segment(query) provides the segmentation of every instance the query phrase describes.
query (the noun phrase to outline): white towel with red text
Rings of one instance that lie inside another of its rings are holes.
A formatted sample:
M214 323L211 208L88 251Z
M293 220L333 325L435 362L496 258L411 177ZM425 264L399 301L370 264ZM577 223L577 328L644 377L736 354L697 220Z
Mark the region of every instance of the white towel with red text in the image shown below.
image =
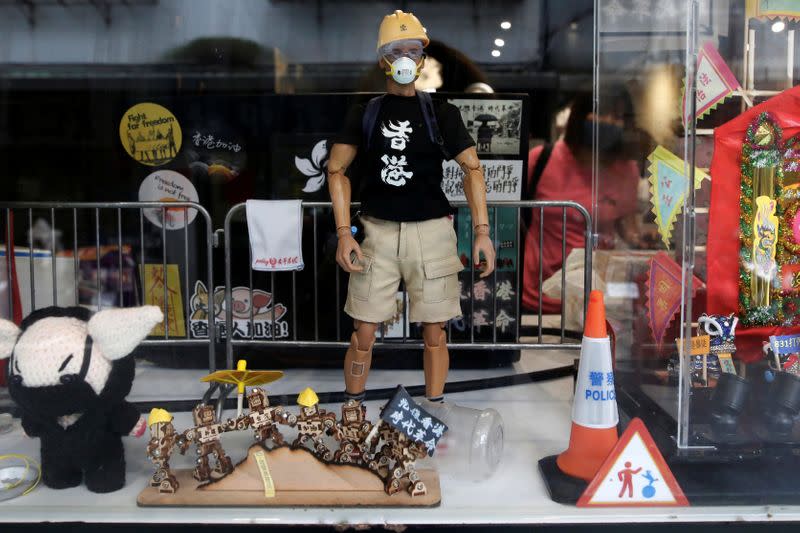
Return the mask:
M246 205L246 213L252 258L251 269L259 271L285 271L302 270L304 266L302 255L302 200L247 200Z

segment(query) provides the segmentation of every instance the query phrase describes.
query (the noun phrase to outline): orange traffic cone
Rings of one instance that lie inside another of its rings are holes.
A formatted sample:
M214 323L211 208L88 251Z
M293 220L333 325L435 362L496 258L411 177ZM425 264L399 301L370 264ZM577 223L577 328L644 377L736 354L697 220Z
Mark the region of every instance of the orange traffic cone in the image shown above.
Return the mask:
M591 481L615 445L618 439L617 426L619 418L615 396L614 379L609 336L607 334L603 296L599 290L591 291L586 319L572 413L572 424L570 440L568 449L557 457L557 465L562 472L571 476Z

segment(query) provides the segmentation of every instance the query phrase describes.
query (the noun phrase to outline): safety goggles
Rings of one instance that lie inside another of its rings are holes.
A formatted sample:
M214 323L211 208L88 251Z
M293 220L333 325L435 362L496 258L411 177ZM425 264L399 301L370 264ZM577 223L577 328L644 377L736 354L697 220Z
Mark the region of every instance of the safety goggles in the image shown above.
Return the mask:
M415 61L418 61L425 56L422 42L418 40L402 40L386 44L381 49L381 56L393 61L394 61L403 57L407 57Z

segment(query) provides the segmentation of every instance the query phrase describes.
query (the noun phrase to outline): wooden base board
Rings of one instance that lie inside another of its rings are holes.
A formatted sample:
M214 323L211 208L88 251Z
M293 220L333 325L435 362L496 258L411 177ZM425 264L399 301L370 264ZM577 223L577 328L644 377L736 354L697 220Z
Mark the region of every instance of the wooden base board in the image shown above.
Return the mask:
M173 471L180 485L178 491L173 494L160 493L156 487L146 487L136 499L139 506L314 506L328 507L355 506L429 507L440 505L441 497L438 473L433 470L422 470L418 472L427 489L427 493L413 498L404 490L390 496L385 493L382 480L368 469L355 466L323 463L307 450L284 447L268 450L257 444L249 448L247 457L235 467L234 471L226 476L201 484L192 477L192 471L185 469ZM271 497L265 496L264 482L254 456L258 451L264 453L276 494Z

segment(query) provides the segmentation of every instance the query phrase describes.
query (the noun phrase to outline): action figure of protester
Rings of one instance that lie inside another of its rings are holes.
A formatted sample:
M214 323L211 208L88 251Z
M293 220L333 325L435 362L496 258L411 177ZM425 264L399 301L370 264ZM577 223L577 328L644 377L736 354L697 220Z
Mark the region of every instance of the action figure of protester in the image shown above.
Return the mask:
M458 273L463 267L457 253L456 237L451 216L454 212L441 188L443 160L455 159L465 174L463 183L474 226L473 258L477 266L482 255L485 261L480 277L486 277L494 270L495 252L489 233L484 175L474 144L456 107L448 103L433 102L429 94L415 91L414 83L424 65L424 48L430 43L425 28L413 14L398 10L384 18L380 26L377 50L379 62L386 75L387 94L350 109L343 129L332 146L328 169L329 186L338 235L337 262L350 276L345 312L354 319L354 330L345 359L346 397L358 401L363 400L376 331L380 324L394 315L396 308L396 293L402 279L409 297L409 320L423 323L424 367L427 400L441 402L449 366L445 327L448 321L461 315ZM351 184L346 171L359 151L363 154L360 217L364 227L365 240L359 245L352 235L350 214Z

